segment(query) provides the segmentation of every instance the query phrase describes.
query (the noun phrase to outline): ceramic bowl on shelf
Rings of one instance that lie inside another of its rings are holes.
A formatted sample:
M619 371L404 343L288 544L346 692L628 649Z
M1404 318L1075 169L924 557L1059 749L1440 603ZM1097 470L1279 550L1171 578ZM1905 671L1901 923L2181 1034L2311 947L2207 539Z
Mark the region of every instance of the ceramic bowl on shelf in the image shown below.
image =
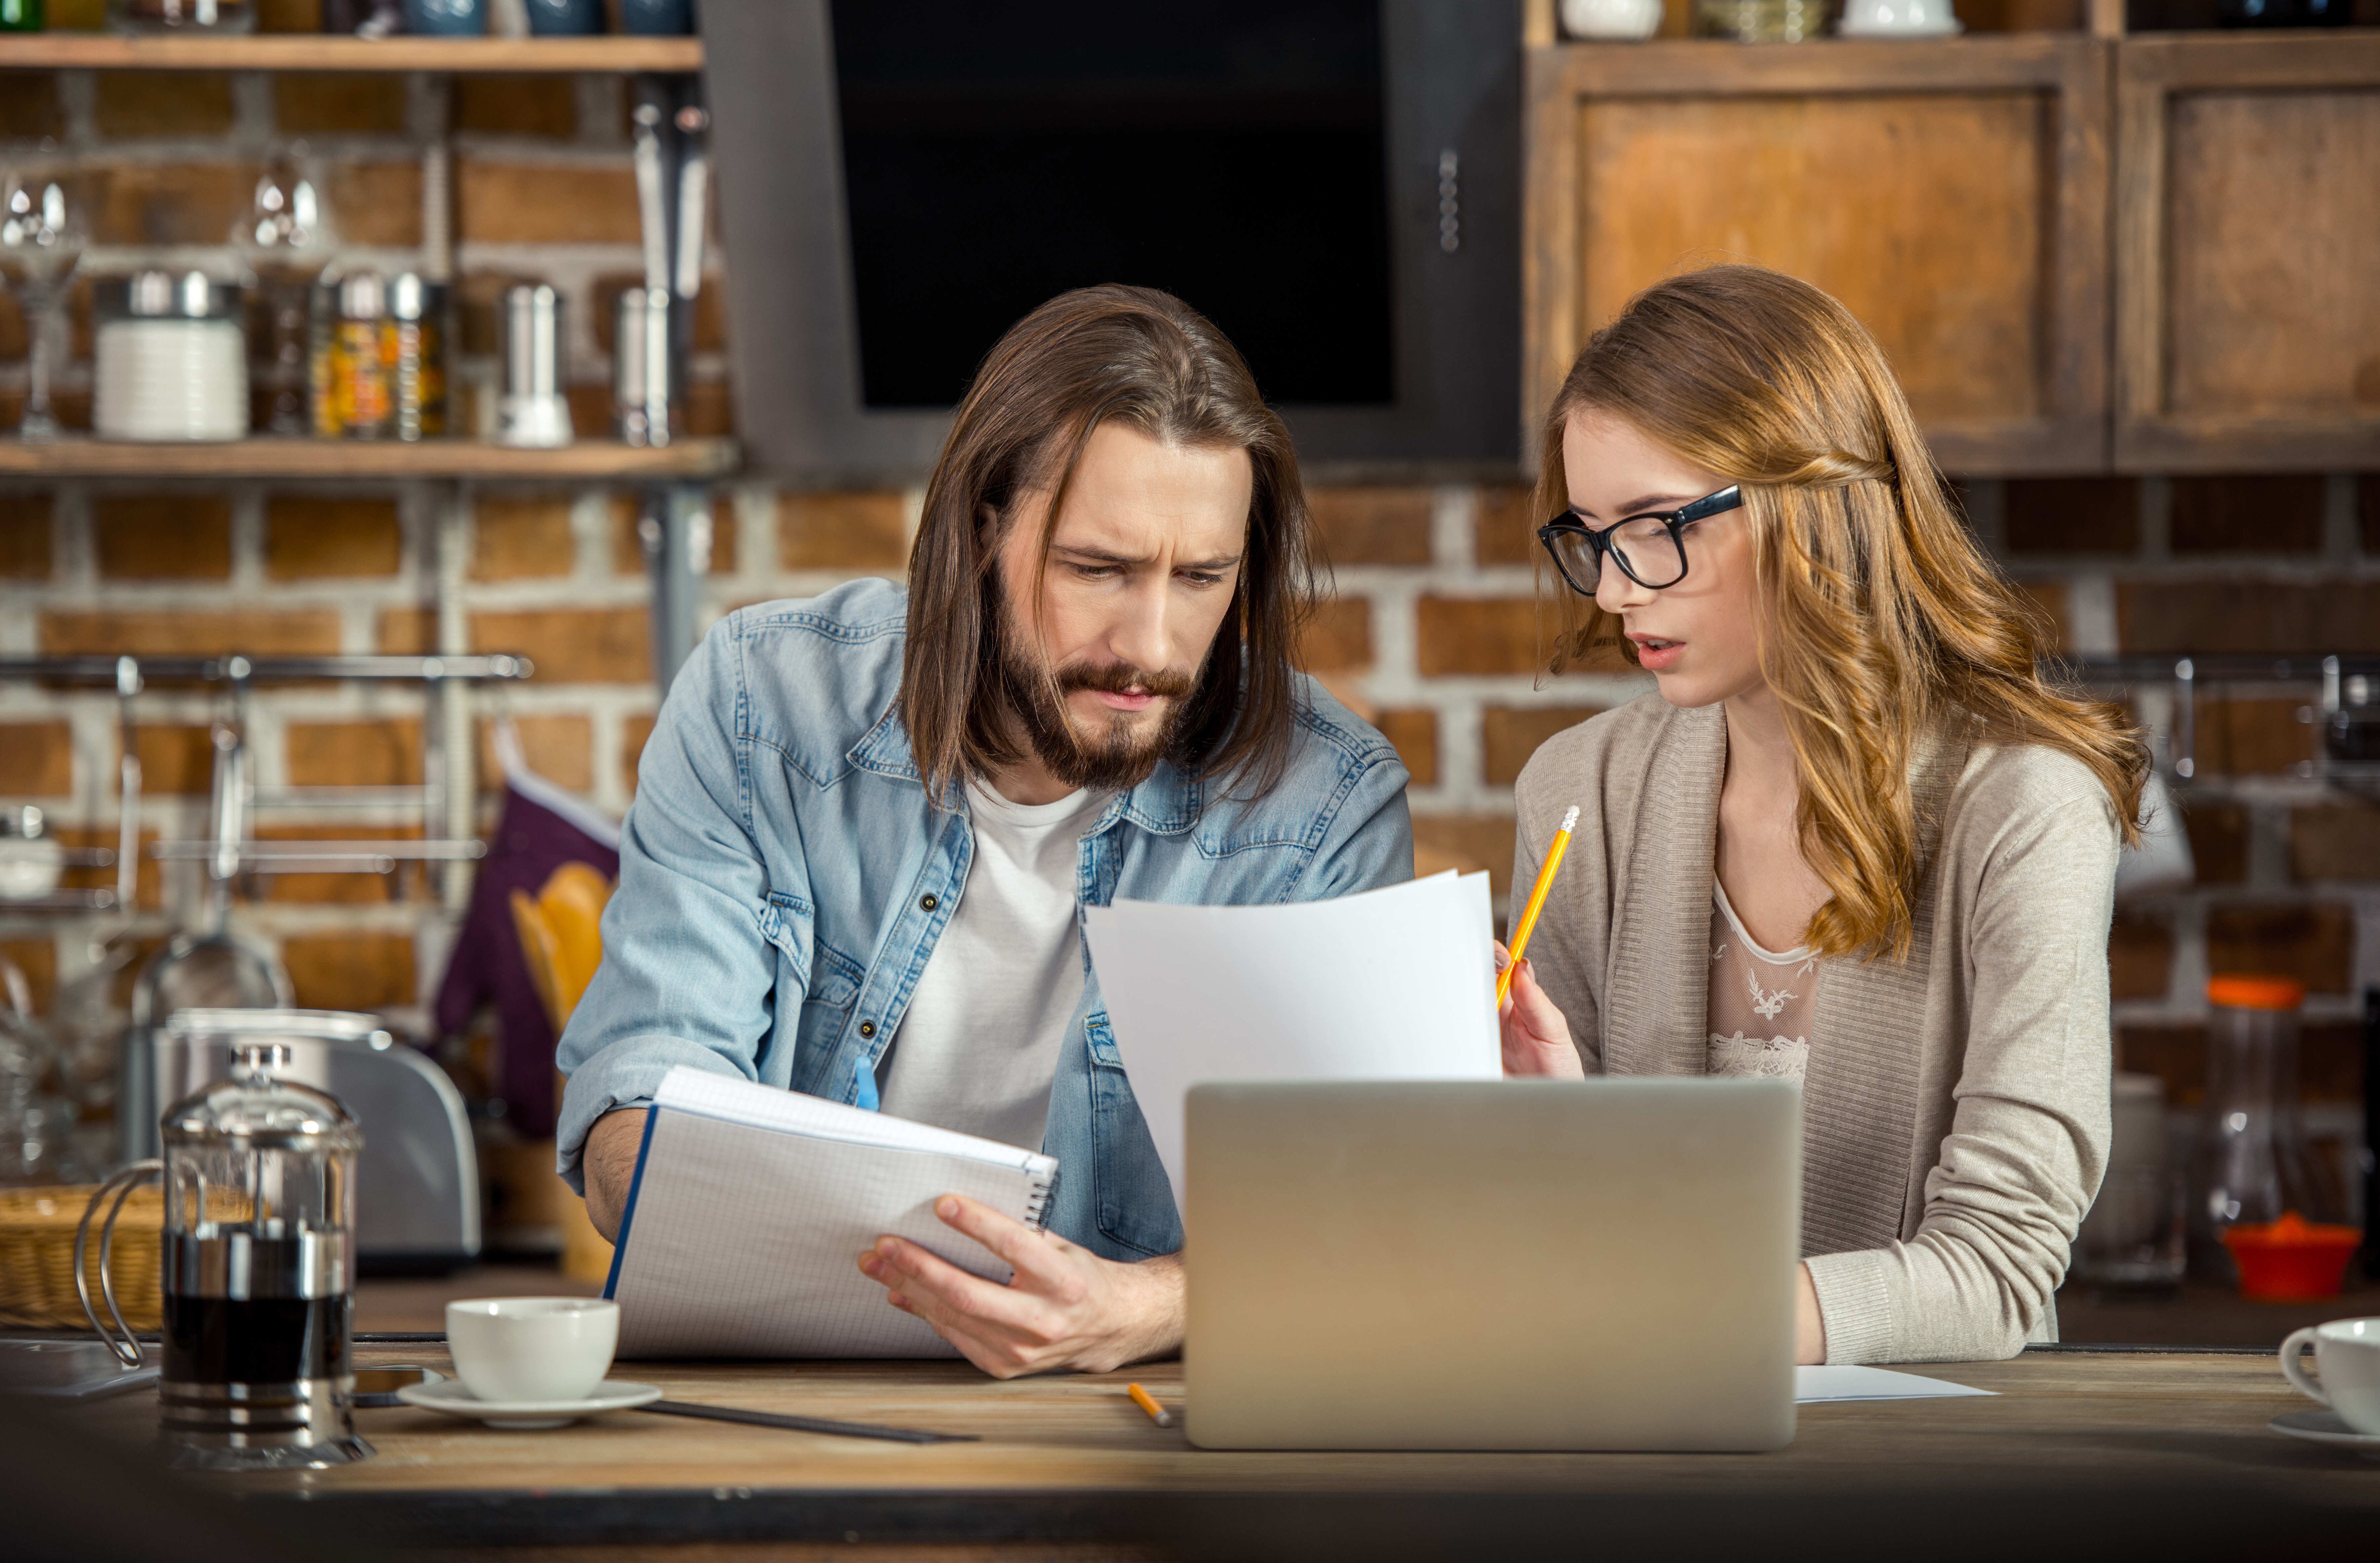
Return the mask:
M1964 29L1954 14L1950 0L1848 0L1837 31L1840 37L1878 39L1944 37L1957 34Z
M1560 16L1564 30L1572 38L1595 41L1639 41L1652 37L1662 22L1663 0L1561 0Z

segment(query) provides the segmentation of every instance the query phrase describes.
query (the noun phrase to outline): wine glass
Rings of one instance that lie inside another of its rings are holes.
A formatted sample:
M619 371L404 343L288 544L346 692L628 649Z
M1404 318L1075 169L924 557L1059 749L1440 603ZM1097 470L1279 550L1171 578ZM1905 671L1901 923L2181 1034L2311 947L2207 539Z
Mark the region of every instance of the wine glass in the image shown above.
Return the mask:
M20 300L30 339L30 388L18 435L28 441L52 440L61 431L51 406L50 380L55 338L68 282L80 260L88 237L84 212L61 176L11 173L0 185L0 270Z

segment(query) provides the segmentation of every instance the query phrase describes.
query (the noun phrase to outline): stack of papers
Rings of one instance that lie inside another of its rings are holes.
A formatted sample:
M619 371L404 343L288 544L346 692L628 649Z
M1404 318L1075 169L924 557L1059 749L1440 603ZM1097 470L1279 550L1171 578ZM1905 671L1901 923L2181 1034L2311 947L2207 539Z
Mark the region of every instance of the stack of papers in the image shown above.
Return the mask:
M1797 1366L1796 1370L1796 1402L1802 1404L1842 1401L1991 1396L1994 1392L1912 1374L1863 1365Z

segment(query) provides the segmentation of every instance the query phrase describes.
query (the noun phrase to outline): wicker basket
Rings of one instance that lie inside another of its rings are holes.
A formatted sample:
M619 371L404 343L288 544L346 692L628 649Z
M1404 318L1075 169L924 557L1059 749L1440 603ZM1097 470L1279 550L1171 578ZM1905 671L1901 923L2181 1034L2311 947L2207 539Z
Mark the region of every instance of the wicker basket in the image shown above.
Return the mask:
M77 1297L72 1269L77 1229L97 1186L0 1190L0 1323L22 1327L87 1329L89 1326ZM153 1332L162 1327L161 1254L164 1195L152 1185L133 1190L116 1224L110 1264L115 1298L128 1324L136 1331ZM94 1223L85 1259L86 1277L94 1303L99 1304L98 1249L103 1213Z

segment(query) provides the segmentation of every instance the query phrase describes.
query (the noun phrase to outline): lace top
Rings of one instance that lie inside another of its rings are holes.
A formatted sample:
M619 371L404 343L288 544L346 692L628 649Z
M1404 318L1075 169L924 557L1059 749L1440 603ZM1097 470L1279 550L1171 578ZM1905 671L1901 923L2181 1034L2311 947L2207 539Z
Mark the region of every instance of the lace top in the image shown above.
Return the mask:
M1760 947L1745 931L1715 877L1707 1012L1709 1026L1706 1072L1712 1075L1758 1075L1803 1080L1807 1071L1810 1024L1819 965L1804 945L1779 954Z

